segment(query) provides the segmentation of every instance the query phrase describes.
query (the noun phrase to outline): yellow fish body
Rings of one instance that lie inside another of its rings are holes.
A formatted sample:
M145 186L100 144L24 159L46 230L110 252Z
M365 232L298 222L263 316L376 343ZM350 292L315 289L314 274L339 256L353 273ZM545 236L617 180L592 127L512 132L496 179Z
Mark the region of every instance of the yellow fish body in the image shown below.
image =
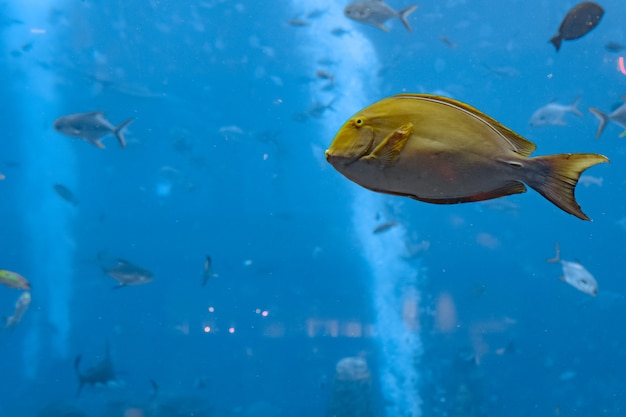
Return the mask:
M563 154L529 157L537 146L471 106L452 99L432 95L402 94L386 98L363 109L348 120L340 129L326 153L327 160L342 174L359 185L374 191L407 197L431 203L450 204L485 200L525 192L525 183L561 209L584 220L589 220L575 200L574 190L581 173L589 167L609 160L600 154Z
M19 274L11 271L5 270L0 270L0 284L3 284L10 288L14 288L24 290L31 290L31 286L29 282L23 277Z

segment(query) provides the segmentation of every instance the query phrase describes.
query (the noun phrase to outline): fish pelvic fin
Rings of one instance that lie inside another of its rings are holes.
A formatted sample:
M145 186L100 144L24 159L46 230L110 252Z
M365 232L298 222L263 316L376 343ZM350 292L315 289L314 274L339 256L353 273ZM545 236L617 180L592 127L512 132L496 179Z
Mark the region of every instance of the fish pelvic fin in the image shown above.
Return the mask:
M559 51L562 43L562 38L560 34L557 34L551 38L549 42L553 44L555 47L557 52Z
M412 32L410 25L407 20L409 15L415 11L418 7L418 5L413 5L405 8L399 11L398 12L398 17L403 24L409 32Z
M123 131L134 119L133 118L129 118L116 127L113 131L113 133L122 148L126 148L126 141L124 136Z
M596 108L592 107L589 107L589 111L595 116L598 118L600 122L598 128L596 135L596 139L598 139L602 133L605 127L609 120L609 115Z
M610 162L607 157L597 154L558 154L538 157L529 159L531 172L527 177L525 182L551 202L564 211L583 220L591 220L581 209L575 198L575 188L583 171L599 163Z

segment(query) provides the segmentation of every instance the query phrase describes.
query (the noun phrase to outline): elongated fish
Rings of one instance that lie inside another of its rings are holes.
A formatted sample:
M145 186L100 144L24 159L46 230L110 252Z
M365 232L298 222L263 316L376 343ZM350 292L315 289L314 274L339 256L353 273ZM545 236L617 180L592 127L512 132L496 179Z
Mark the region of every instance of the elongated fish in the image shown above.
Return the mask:
M14 288L28 291L31 290L31 285L24 277L17 273L11 271L5 270L0 270L0 284L3 284L10 288Z
M581 219L589 220L575 200L574 190L581 173L590 167L608 161L607 157L596 154L564 154L530 157L537 146L480 111L464 103L440 96L412 94L401 94L384 99L363 109L350 118L340 129L326 153L327 160L342 174L359 185L374 191L408 197L429 203L446 204L480 201L525 192L525 183L561 209Z

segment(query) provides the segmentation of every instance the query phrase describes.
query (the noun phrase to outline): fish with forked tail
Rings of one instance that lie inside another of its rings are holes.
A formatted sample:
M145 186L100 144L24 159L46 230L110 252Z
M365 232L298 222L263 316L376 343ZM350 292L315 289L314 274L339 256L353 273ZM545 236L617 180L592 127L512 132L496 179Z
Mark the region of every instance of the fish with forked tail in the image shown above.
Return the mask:
M407 197L426 202L440 204L451 204L486 200L526 192L526 184L564 211L584 220L589 220L576 201L574 191L581 173L594 165L609 161L605 156L597 154L561 154L531 157L536 145L504 126L494 119L467 104L440 96L416 94L401 94L386 98L365 108L354 115L341 127L326 153L326 160L351 181L373 191Z
M566 113L572 113L582 118L583 115L577 107L580 101L579 97L569 105L565 105L554 102L549 103L546 105L541 107L534 112L530 119L529 124L534 127L541 127L553 125L556 126L565 126L566 122L563 119Z
M596 135L596 139L599 138L608 122L612 122L618 125L623 128L626 128L626 102L609 114L605 113L597 108L591 107L589 109L590 112L599 119L599 124L598 129ZM623 132L620 137L624 136Z
M84 372L80 372L81 355L76 356L74 363L75 372L78 378L79 384L77 392L77 396L79 396L84 386L87 385L93 386L98 385L106 386L117 381L117 377L114 368L110 353L109 345L107 342L105 349L105 354L104 358L93 366L89 368Z
M133 121L132 117L126 120L116 127L104 117L104 113L100 111L95 111L86 113L72 114L59 117L54 123L54 129L60 133L70 137L79 138L84 140L103 150L105 147L102 142L102 138L109 134L113 134L122 148L126 148L126 140L124 136L124 129Z
M393 9L382 0L360 0L348 4L344 10L344 15L353 20L376 27L387 32L390 30L383 24L388 20L397 16L409 32L413 31L407 19L409 15L415 11L418 7L417 5L411 5L399 11Z

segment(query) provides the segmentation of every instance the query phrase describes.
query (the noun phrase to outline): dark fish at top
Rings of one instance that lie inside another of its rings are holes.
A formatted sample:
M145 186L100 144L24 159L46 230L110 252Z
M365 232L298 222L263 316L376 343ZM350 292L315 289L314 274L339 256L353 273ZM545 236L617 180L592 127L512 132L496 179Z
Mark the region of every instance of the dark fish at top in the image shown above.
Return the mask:
M576 201L574 191L581 173L591 166L608 161L606 157L596 154L561 154L531 157L536 145L473 107L458 101L434 95L402 94L386 98L363 109L351 117L340 129L326 153L327 161L350 180L372 191L401 196L436 204L449 204L480 201L526 192L526 183L559 208L581 219L589 220Z
M53 188L56 193L64 200L75 206L79 205L78 204L78 201L74 194L70 189L65 186L61 184L54 184Z
M560 48L563 40L572 40L580 38L585 35L598 25L604 13L603 8L594 2L582 2L572 8L565 17L560 26L557 34L549 40L555 47L557 52Z
M385 31L390 30L383 24L388 20L394 17L398 17L409 32L412 31L407 19L409 15L417 9L418 5L412 5L398 11L394 10L382 0L360 0L348 4L344 10L344 15L349 18L358 22L371 25Z
M122 131L134 120L131 118L126 120L116 127L109 122L104 116L104 112L99 111L83 113L66 115L59 118L54 122L54 129L60 133L70 137L79 138L83 139L97 147L102 149L106 147L102 143L102 138L109 134L113 134L116 138L122 148L126 148L126 141Z
M130 285L139 285L148 283L152 281L154 276L152 272L148 270L135 265L128 261L118 258L116 261L116 265L110 268L103 268L103 271L117 281L120 285L115 288L119 288Z
M81 355L79 355L75 358L74 367L79 382L79 386L77 392L77 396L79 396L84 386L88 385L92 386L97 385L106 385L117 380L116 375L110 353L108 342L105 349L105 357L99 362L93 366L87 369L84 373L80 371L80 367Z

